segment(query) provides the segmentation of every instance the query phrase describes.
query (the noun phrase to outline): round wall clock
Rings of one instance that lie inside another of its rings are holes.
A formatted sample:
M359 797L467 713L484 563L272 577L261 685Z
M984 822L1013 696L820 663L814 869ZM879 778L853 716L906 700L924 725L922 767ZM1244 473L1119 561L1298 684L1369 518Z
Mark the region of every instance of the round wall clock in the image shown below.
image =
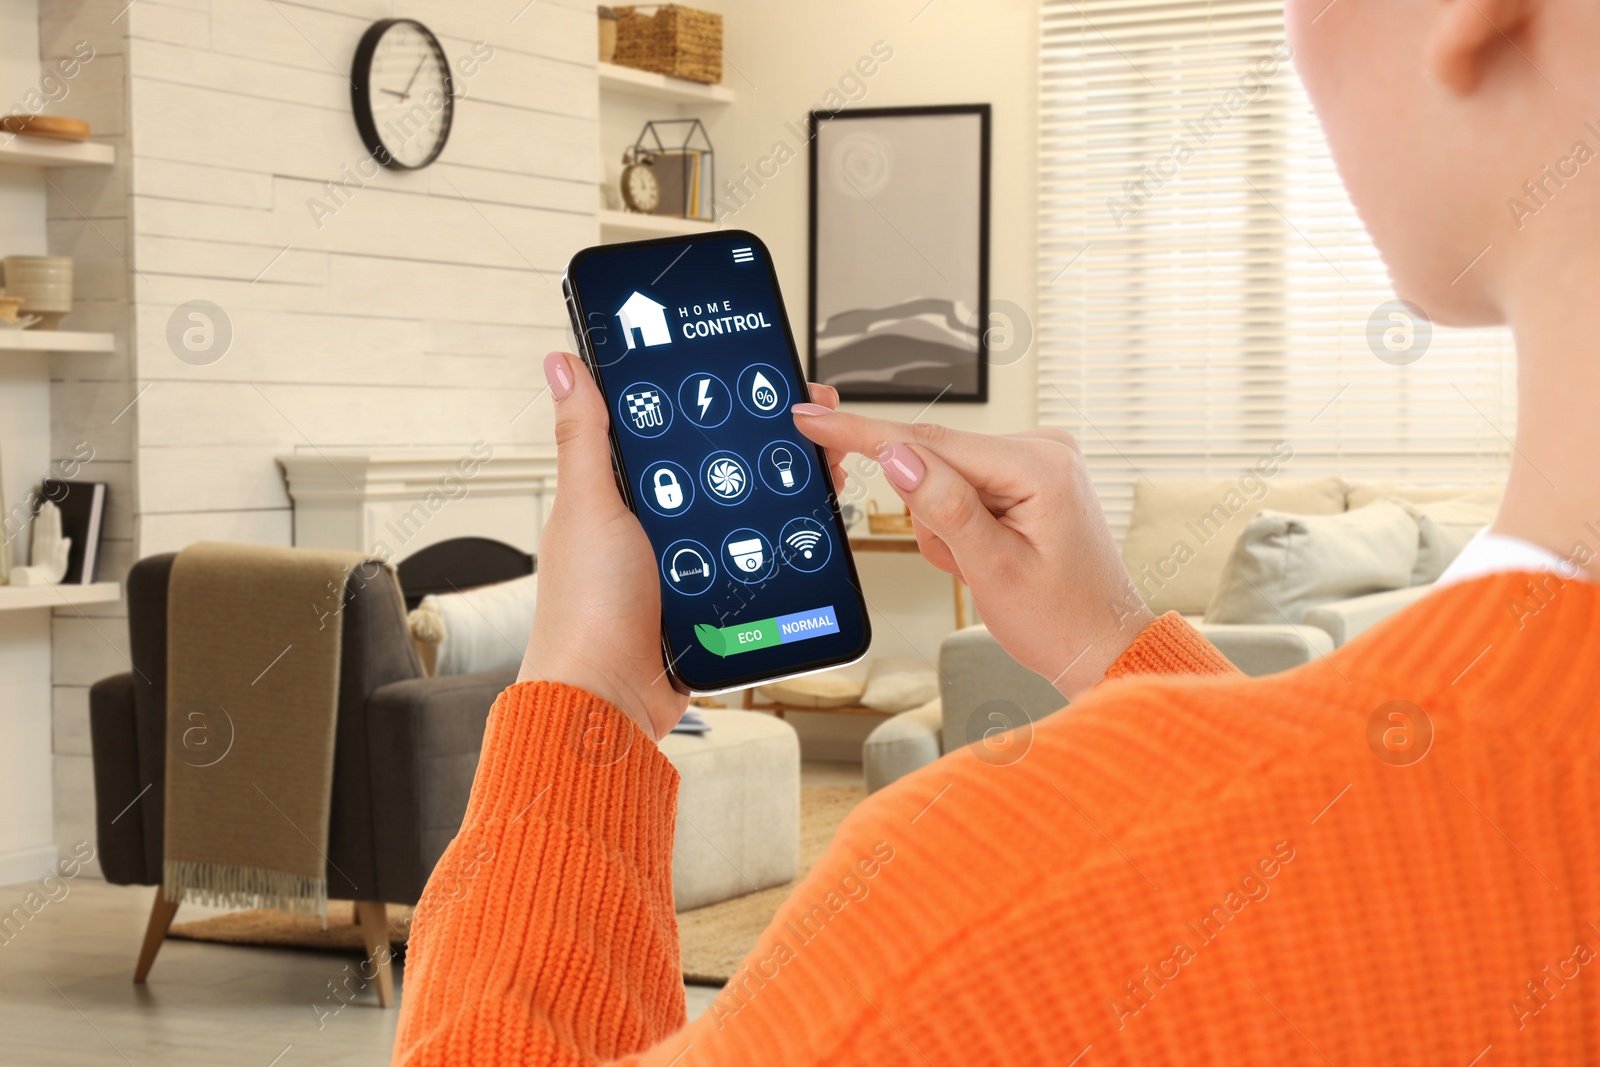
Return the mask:
M383 19L372 24L364 34L354 56L352 74L352 106L359 133L374 159L384 166L402 169L418 169L436 160L447 141L453 118L453 90L448 60L437 38L422 23L409 19Z

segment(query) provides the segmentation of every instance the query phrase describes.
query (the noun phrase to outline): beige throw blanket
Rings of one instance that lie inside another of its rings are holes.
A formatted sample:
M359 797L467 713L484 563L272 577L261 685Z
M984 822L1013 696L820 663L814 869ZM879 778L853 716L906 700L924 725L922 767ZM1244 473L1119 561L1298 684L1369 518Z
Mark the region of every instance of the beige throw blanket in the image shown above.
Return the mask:
M163 887L170 898L237 907L267 907L325 918L327 905L327 848L346 577L364 557L354 553L201 542L181 552L174 564L168 586L168 713Z

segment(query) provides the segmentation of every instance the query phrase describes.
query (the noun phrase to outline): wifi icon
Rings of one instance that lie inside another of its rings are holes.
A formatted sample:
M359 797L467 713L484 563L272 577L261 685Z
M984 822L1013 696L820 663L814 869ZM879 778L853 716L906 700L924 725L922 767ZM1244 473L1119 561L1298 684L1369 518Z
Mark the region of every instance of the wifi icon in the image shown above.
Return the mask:
M822 536L818 531L803 529L788 536L785 541L806 559L812 558L814 548L821 541Z
M814 521L807 519L796 519L788 523L780 536L786 550L786 562L795 569L806 572L818 571L827 561L830 554L830 547L826 534Z

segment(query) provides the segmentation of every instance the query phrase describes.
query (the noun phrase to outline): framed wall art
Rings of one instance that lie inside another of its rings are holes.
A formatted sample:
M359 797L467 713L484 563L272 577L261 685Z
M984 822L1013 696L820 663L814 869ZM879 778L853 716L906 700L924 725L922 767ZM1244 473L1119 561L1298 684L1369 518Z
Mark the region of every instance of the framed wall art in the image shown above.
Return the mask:
M990 108L988 104L811 112L809 368L811 379L833 385L847 401L986 402L988 283Z

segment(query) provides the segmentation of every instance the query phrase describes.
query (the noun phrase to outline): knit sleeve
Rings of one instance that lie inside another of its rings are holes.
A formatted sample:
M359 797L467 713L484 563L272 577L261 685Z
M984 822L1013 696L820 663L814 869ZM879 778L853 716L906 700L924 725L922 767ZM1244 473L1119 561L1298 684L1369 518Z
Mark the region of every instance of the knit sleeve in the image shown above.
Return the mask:
M1137 675L1214 675L1239 674L1238 670L1224 656L1178 613L1169 611L1150 624L1106 671L1105 680Z
M409 1065L574 1065L604 1062L640 1051L685 1025L685 1008L671 880L678 775L670 763L628 717L597 696L560 684L524 683L505 690L492 709L464 823L436 867L415 910L393 1063Z

